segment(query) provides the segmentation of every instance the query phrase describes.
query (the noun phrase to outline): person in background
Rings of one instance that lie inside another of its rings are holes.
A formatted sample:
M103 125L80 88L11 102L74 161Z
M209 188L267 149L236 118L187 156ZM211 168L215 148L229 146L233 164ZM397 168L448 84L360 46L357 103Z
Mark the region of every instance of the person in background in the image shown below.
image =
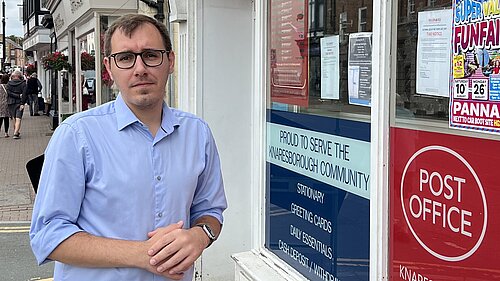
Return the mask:
M28 98L30 115L33 116L38 116L39 106L38 95L41 91L42 89L42 85L38 78L36 73L32 73L28 79L27 81L26 92Z
M13 139L19 139L20 137L21 123L23 114L24 106L27 100L26 89L26 83L23 79L23 75L21 71L15 70L11 75L11 80L7 84L8 104L10 115L14 120L14 130Z
M223 212L227 206L219 157L213 136L206 122L191 114L167 107L164 101L168 76L173 72L175 58L165 25L145 15L133 14L120 17L107 30L104 39L104 65L120 91L116 100L73 115L60 124L54 133L46 150L38 191L35 201L30 232L31 246L39 264L55 260L54 281L105 280L193 280L193 263L210 244L216 240L222 228Z
M10 115L7 102L8 96L6 86L9 80L9 75L5 74L2 74L0 80L0 130L3 122L4 128L4 133L5 131L4 137L7 138L9 137L8 131L9 129L9 123Z

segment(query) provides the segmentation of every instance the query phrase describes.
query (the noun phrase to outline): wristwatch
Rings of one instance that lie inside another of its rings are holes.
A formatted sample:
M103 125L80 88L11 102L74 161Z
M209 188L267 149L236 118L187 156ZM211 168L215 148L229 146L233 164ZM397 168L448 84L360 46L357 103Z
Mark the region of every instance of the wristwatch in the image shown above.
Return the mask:
M201 223L196 225L197 227L201 227L205 233L208 237L210 241L208 245L207 244L207 248L215 241L217 237L216 236L213 231L208 224Z

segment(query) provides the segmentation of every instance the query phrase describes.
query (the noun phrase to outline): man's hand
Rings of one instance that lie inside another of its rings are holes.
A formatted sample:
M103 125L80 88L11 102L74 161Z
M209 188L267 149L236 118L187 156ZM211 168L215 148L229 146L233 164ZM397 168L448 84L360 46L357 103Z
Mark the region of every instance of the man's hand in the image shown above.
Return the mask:
M169 226L157 229L147 234L151 238L146 241L146 250L149 250L152 246L157 244L158 240L169 233L178 230L182 230L183 222L179 221L178 223L169 225ZM148 258L143 267L150 272L168 278L175 280L181 280L184 276L184 272L182 271L178 273L162 272L158 271L156 266L152 265L150 261L150 254L145 254Z
M151 247L148 253L151 257L150 262L151 265L156 267L157 272L167 272L173 275L181 273L185 271L191 267L209 243L209 239L200 226L189 229L175 229L167 232L164 228L157 229L147 235L156 241Z

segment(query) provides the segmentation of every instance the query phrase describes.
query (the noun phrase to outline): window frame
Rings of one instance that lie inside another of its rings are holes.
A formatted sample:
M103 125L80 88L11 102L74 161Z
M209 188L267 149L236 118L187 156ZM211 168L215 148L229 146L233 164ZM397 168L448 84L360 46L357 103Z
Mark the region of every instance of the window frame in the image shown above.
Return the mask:
M367 27L367 8L366 6L358 9L358 32L362 32L366 31ZM363 11L364 13L364 20L363 17Z

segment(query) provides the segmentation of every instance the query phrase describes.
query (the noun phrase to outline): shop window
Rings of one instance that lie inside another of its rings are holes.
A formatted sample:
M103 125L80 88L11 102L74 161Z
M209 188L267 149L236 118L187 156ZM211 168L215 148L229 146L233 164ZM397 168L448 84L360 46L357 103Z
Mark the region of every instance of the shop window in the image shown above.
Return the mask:
M81 85L80 89L82 106L82 110L86 110L96 106L96 93L95 89L96 71L95 72L96 67L95 65L96 61L95 52L96 54L95 39L95 32L92 32L83 36L78 40L79 44L80 56L80 81Z
M397 27L397 33L393 33L392 41L398 48L390 53L395 54L391 65L395 66L396 89L391 90L393 104L390 109L395 112L396 119L391 118L389 126L388 176L389 180L389 247L388 280L411 280L411 275L430 280L497 280L499 267L495 257L497 253L498 205L497 165L499 161L500 127L499 113L500 97L500 46L497 34L497 26L500 16L497 10L497 1L442 0L417 2L414 15L408 16L405 5L407 1L397 1L399 7L397 16L393 15L393 26ZM429 208L434 219L425 218L414 210L424 200L435 206L455 206L471 215L458 222L468 226L467 231L461 232L450 226L453 219L449 207L445 211ZM444 178L454 174L467 185L466 191L443 197Z
M115 16L106 16L104 15L100 17L101 30L100 31L101 36L100 40L101 56L100 60L101 68L101 73L100 77L101 81L101 102L105 103L112 100L115 100L119 93L119 91L114 85L114 83L107 71L105 67L103 62L104 56L104 35L109 26L119 17Z
M266 188L266 227L265 248L310 280L355 280L369 280L369 259L370 121L372 98L371 78L372 74L372 1L269 0L268 61L268 102L266 156L267 165Z
M448 83L450 72L450 54L449 50L451 39L451 1L441 1L439 6L431 9L422 5L421 10L415 11L414 0L408 0L408 11L418 12L418 16L406 15L403 9L399 8L397 35L396 74L395 112L397 120L412 119L433 120L444 125L448 121L449 107L449 87ZM450 33L433 33L431 37L428 33L419 31L419 20L421 29L427 29L425 19L431 19L436 22L430 24L435 28L443 28ZM437 1L428 1L429 4L435 5ZM399 1L400 6L405 4L405 1Z

